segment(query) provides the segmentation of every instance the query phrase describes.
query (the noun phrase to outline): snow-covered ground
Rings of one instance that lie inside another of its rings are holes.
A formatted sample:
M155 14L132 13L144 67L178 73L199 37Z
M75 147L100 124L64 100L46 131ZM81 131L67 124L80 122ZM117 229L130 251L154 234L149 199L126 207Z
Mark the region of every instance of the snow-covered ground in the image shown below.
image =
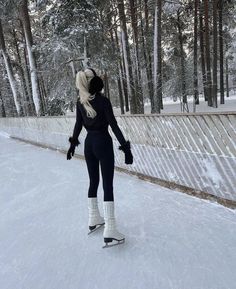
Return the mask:
M200 104L196 106L196 112L204 113L205 112L229 112L236 111L236 95L234 91L232 91L229 98L225 97L225 104L220 104L220 97L218 97L218 106L217 108L209 107L207 103L207 101L206 103L200 94ZM163 109L160 113L181 113L181 105L179 99L175 102L174 102L172 98L167 97L163 99ZM189 112L192 113L193 111L193 97L189 97L188 100L188 104ZM152 113L151 112L150 102L146 102L145 104L145 108L144 109L146 114ZM120 108L118 107L113 107L115 115L120 115ZM71 116L75 115L75 111L73 112L68 111L66 114L68 116L73 115Z
M201 96L200 99L200 104L196 106L196 112L219 112L236 111L236 95L232 95L228 98L225 98L225 104L220 104L220 97L218 97L218 106L217 108L209 107L207 103ZM175 103L174 101L167 98L164 101L162 113L172 113L181 112L181 108L179 99ZM189 112L193 112L193 99L191 96L188 100L188 104ZM145 109L148 110L148 107ZM145 111L148 112L150 112L149 111ZM149 109L150 110L150 106Z
M67 160L63 154L16 141L0 135L0 289L7 289L136 289L236 289L236 212L222 206L161 187L125 174L116 172L114 185L115 189L116 211L120 231L126 234L126 244L102 250L103 241L101 230L92 235L87 236L87 196L88 178L85 162L77 159ZM102 190L100 186L99 197L102 201Z
M220 99L218 96L218 106L217 108L209 107L202 97L200 97L200 104L196 106L196 112L229 112L236 111L236 95L230 95L230 97L229 98L225 98L225 104L220 104ZM173 100L169 98L164 98L163 101L163 109L160 113L180 113L181 111L181 107L179 99L175 102L173 102ZM189 96L188 103L189 112L193 112L193 98ZM150 103L146 103L145 106L145 113L150 113L151 111ZM120 114L120 109L118 108L114 108L115 113L116 115Z

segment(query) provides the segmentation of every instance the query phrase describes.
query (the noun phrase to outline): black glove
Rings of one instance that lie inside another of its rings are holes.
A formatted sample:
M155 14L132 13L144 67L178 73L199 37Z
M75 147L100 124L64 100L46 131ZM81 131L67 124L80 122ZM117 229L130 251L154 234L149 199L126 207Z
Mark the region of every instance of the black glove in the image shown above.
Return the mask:
M74 145L71 145L67 153L67 160L70 160L72 157L73 155L74 157L75 147Z
M133 162L133 157L130 146L130 142L128 140L127 142L119 147L119 149L123 151L125 154L125 164L132 164Z
M69 141L71 144L69 149L67 153L67 160L70 160L72 157L73 155L74 157L75 147L79 145L81 143L77 140L79 139L73 139L73 137L71 137L70 136Z
M133 156L131 150L130 150L126 152L125 153L125 164L133 164Z

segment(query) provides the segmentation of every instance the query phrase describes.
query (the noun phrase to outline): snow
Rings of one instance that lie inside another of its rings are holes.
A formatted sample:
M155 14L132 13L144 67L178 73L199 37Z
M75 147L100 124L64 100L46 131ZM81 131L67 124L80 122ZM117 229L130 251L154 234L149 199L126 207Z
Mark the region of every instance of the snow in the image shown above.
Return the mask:
M215 112L229 112L236 111L236 95L234 91L233 90L231 94L228 99L225 96L225 104L220 104L220 99L218 96L218 106L217 108L209 107L202 97L200 94L200 104L196 106L196 111L197 113L210 112L214 113ZM164 109L162 111L161 109L161 114L168 113L181 113L181 105L179 99L178 99L175 103L171 97L167 97L163 98L163 105ZM150 101L146 101L144 105L144 109L146 114L150 114L151 110ZM191 114L193 111L193 97L188 97L188 101L189 111ZM118 107L113 107L115 115L120 115L121 113L120 108ZM71 116L75 115L75 112L66 111L66 116ZM125 113L128 114L130 113Z
M65 155L54 151L37 147L8 138L1 134L0 139L0 237L0 284L3 289L109 289L127 289L234 289L236 282L235 268L236 264L236 212L232 210L208 201L199 199L146 182L125 174L116 172L114 182L117 220L120 231L126 235L126 243L117 247L102 249L103 242L102 231L95 232L93 235L87 236L87 195L88 179L86 166L84 160L74 159L67 161ZM102 200L102 188L99 186L99 199Z
M200 104L196 106L196 112L219 112L236 111L236 95L232 95L228 98L225 97L225 104L220 104L220 98L218 95L218 106L217 108L209 107L207 103L202 97L200 94ZM169 98L165 98L163 106L165 108L161 111L164 113L181 112L179 99L175 102ZM189 97L188 100L189 112L193 112L193 97Z
M232 95L228 98L225 97L225 104L220 104L220 97L218 97L218 106L217 108L209 107L200 94L200 104L196 106L196 111L197 113L202 112L200 113L206 112L210 112L214 113L215 112L229 112L236 111L236 96L235 92L232 91ZM168 113L180 113L181 111L181 105L179 99L175 102L173 102L173 98L167 97L163 99L163 108L165 109L161 110L161 114ZM189 112L192 113L193 111L193 97L191 96L189 97L188 98L188 102ZM151 113L151 109L150 102L146 102L145 105L145 113ZM120 108L115 108L114 110L116 115L120 115Z

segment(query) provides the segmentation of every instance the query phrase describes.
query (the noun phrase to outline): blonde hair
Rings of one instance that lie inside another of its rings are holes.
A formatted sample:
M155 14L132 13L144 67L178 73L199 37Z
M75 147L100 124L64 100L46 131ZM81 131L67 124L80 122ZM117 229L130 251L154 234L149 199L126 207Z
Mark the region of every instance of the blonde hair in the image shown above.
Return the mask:
M87 115L87 117L94 118L95 118L97 114L90 103L91 100L94 99L95 96L91 95L89 92L89 84L94 75L92 71L93 70L87 69L84 71L79 71L76 76L76 87L78 88L79 92L79 100L80 102L84 107L86 111Z

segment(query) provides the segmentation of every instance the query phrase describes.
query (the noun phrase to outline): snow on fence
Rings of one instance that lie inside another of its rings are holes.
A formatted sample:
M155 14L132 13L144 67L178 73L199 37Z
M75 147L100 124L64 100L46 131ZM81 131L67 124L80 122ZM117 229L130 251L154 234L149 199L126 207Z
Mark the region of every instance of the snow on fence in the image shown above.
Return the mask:
M209 194L225 200L236 201L236 112L230 112L226 113L182 114L144 115L118 116L117 120L126 138L131 141L134 158L134 163L131 167L124 164L124 157L122 152L115 148L116 166L119 168L125 169L135 173L184 186L208 193ZM68 150L68 136L72 133L75 121L75 117L25 117L23 118L0 118L0 130L4 131L12 136L42 145L63 150ZM80 137L81 144L77 150L77 154L83 155L83 140L87 133L83 130ZM114 141L114 146L119 147L117 141L112 134Z

